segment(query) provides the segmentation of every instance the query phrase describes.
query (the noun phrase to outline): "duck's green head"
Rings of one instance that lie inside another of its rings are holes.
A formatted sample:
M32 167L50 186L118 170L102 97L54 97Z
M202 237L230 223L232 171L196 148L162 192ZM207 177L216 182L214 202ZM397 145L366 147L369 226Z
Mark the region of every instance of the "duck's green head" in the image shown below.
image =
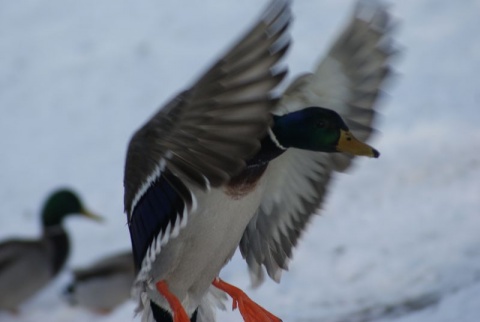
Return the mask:
M42 215L42 222L44 227L60 225L65 217L71 215L80 215L99 221L103 219L99 216L94 214L85 208L76 193L68 189L62 189L54 192L50 195L43 206Z
M354 137L339 114L331 110L319 107L309 107L304 109L280 116L274 116L274 124L272 128L273 135L272 139L277 141L276 143L282 147L286 148L290 147L320 152L344 152L352 154L373 157L377 158L380 155L378 151Z

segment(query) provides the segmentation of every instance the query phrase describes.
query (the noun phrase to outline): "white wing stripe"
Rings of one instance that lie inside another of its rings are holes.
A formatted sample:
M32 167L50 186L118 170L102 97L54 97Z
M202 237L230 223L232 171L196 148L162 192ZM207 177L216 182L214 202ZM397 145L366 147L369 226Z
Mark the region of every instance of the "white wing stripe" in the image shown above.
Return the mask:
M148 176L146 180L136 194L133 200L130 210L130 216L134 215L133 214L133 211L135 208L137 204L153 183L159 178L161 174L164 170L166 165L166 161L170 159L173 155L172 151L167 151L165 154L164 158L160 159L160 160L157 166L152 173Z

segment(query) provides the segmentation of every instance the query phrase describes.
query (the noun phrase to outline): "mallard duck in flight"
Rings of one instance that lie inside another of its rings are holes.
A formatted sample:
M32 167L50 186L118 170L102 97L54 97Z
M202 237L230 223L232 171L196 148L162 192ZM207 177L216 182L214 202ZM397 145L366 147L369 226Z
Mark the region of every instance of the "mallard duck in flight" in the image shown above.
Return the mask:
M134 134L128 146L124 180L124 201L138 274L134 286L146 320L185 322L190 321L213 321L214 317L203 300L215 287L233 297L233 307L238 307L245 321L279 321L281 320L248 298L244 292L219 278L219 272L239 247L257 284L262 280L264 270L277 281L307 223L323 201L332 172L346 169L355 155L378 157L377 151L359 140L366 140L372 131L371 124L375 115L374 106L383 83L390 70L388 60L392 53L383 43L389 30L389 18L383 6L369 7L359 6L349 24L313 73L296 78L279 99L271 93L287 74L279 63L290 45L288 30L291 19L290 1L273 0L258 22L228 51L190 87L175 97Z
M48 284L62 269L70 253L70 247L68 235L62 224L64 219L69 216L80 215L99 221L100 217L87 210L76 193L69 189L61 189L52 193L47 199L43 207L41 216L43 230L41 238L37 240L12 239L0 243L0 309L7 310L16 314L20 305Z

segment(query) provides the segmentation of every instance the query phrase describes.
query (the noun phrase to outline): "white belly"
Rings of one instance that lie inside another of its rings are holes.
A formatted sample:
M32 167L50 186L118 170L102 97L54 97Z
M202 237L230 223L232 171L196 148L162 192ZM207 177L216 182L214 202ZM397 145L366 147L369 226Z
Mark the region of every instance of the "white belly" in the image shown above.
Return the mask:
M172 239L163 247L154 264L151 273L153 283L162 280L166 280L170 290L178 297L189 314L193 313L215 277L217 277L220 271L233 255L240 241L246 227L260 204L263 193L263 179L259 180L256 190L236 200L225 194L224 189L213 189L209 192L194 190L198 203L198 208L194 213L190 214L185 228L181 230L178 236ZM149 295L155 299L163 308L168 309L168 304L155 290L151 290ZM208 209L203 206L207 203L209 205Z

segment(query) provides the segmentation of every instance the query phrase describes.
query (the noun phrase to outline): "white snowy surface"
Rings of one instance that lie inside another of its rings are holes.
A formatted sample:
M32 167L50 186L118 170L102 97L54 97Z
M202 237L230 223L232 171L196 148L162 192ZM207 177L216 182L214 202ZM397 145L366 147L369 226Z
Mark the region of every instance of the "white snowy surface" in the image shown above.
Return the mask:
M246 265L238 253L221 274L224 279L245 289L254 299L286 321L480 322L480 0L404 0L392 3L391 11L401 24L396 39L404 51L396 66L398 73L382 109L383 117L377 125L381 132L371 143L383 153L378 160L359 160L350 174L337 176L320 217L315 218L296 250L288 272L284 274L280 285L269 281L257 290L250 290ZM0 239L16 236L34 237L39 234L38 211L46 195L57 186L71 186L80 192L91 209L107 217L107 222L102 225L71 217L66 224L71 236L73 249L67 268L50 286L26 303L17 317L0 312L0 321L117 321L133 321L133 303L127 303L108 316L100 316L66 305L60 295L69 278L69 268L85 265L104 255L131 247L122 207L123 193L122 183L124 157L129 137L161 104L192 81L255 20L267 1L251 0L158 1L94 0L0 1ZM293 4L295 19L292 30L294 44L287 58L291 76L312 69L345 22L354 4L351 0L296 0ZM228 311L219 313L219 321L241 321L239 313Z

